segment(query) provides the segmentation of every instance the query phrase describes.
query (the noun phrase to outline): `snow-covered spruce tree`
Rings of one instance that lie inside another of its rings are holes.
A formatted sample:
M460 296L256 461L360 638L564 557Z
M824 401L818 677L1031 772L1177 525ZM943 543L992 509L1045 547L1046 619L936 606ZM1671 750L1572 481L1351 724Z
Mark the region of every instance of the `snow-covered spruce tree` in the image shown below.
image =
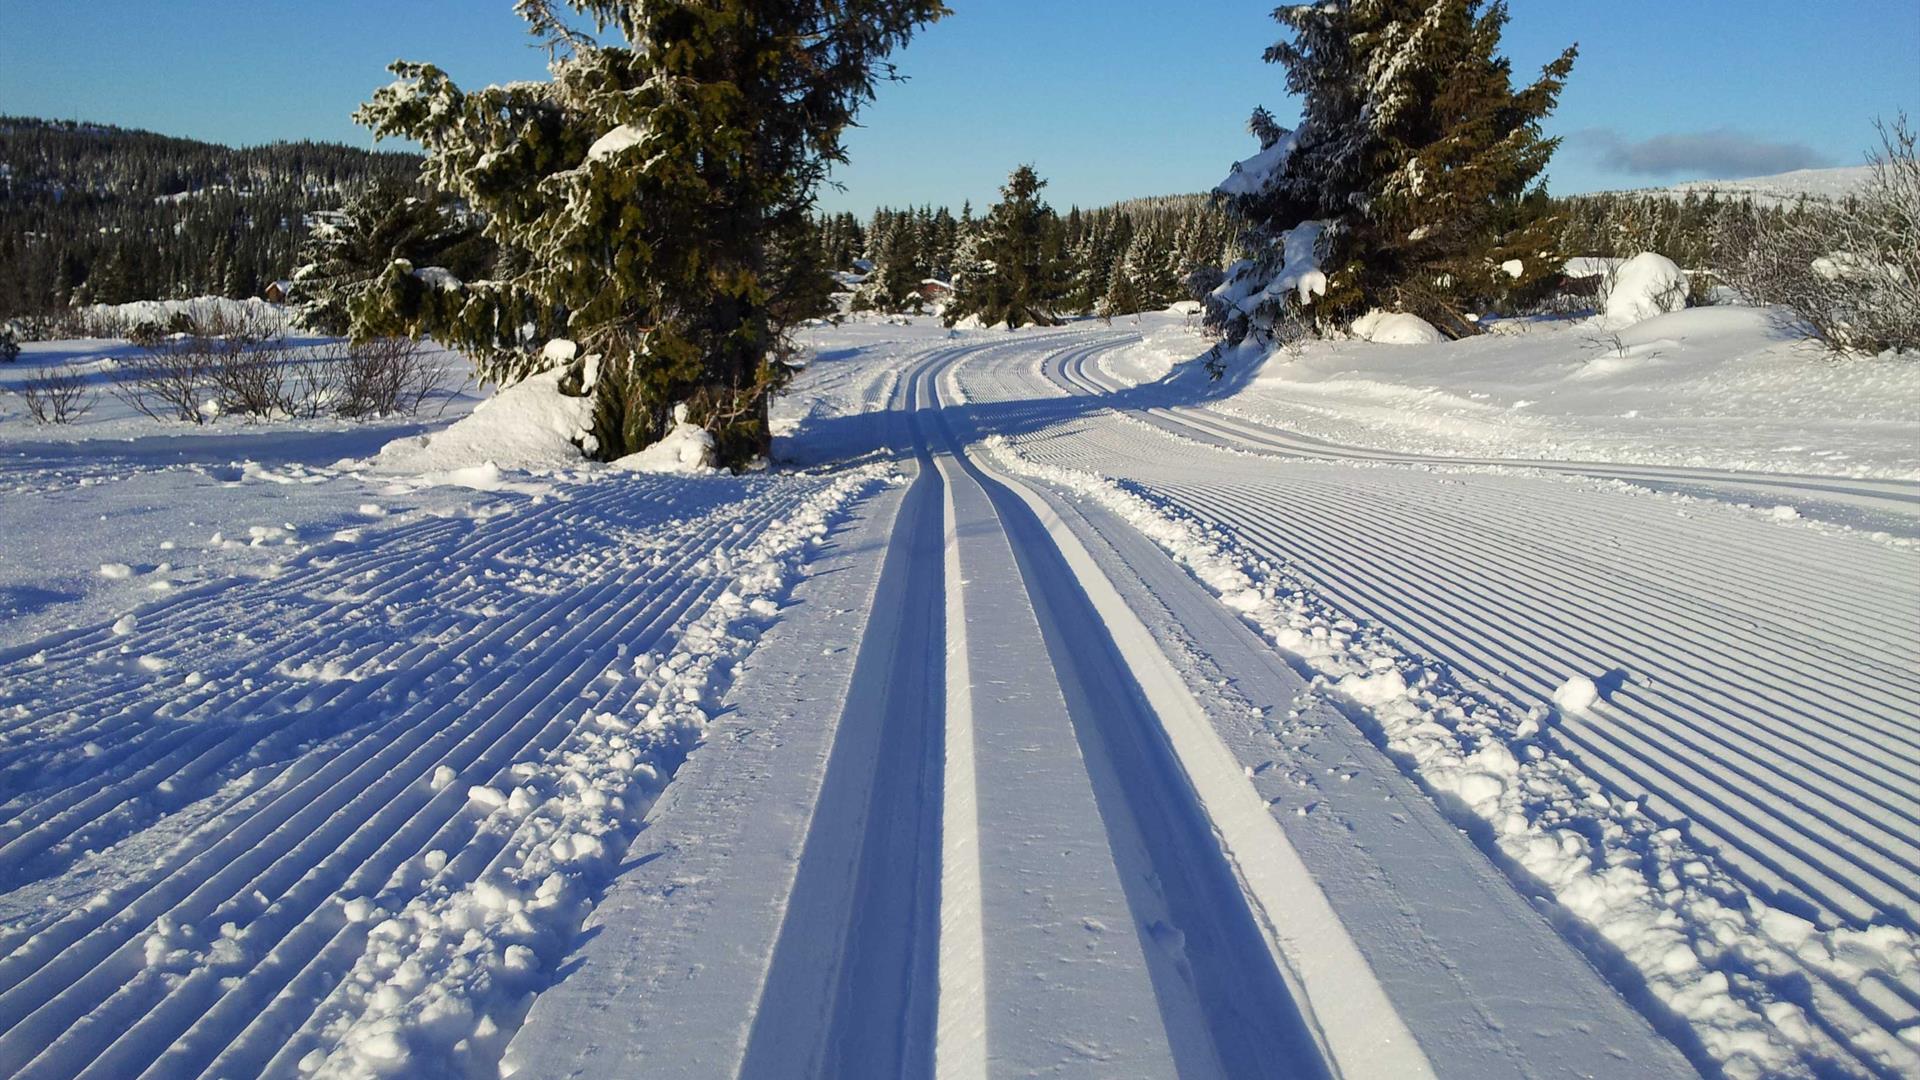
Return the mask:
M378 183L350 201L335 220L321 220L302 244L293 277L299 324L322 333L345 336L355 327L355 307L361 308L360 325L378 321L382 313L373 286L398 259L416 267L439 267L462 279L481 277L492 265L496 252L474 221L437 196L421 197L408 185L392 179Z
M944 315L949 326L971 316L988 326L1059 325L1056 311L1070 284L1062 249L1064 234L1056 214L1039 195L1046 183L1030 165L1020 165L1001 189L1001 201L992 207L980 227L970 263L955 274L955 294Z
M909 218L901 218L878 230L870 257L874 266L857 292L854 302L855 309L894 313L919 309L922 305L920 287L928 273L916 228Z
M1290 305L1324 329L1336 327L1374 307L1413 312L1457 336L1476 332L1466 314L1481 306L1508 302L1551 287L1564 261L1550 202L1539 196L1538 179L1557 145L1539 129L1555 105L1578 51L1568 47L1530 86L1513 88L1511 63L1497 52L1508 6L1500 0L1323 0L1274 12L1291 36L1267 50L1266 60L1286 67L1288 91L1302 100L1300 129L1286 131L1262 108L1250 124L1262 151L1238 166L1215 193L1242 226L1241 245L1252 257L1232 267L1208 301L1208 322L1235 344L1248 335L1267 336L1290 321Z
M396 264L381 279L387 328L432 334L477 356L485 377L506 383L548 365L545 341L564 336L580 345L562 389L593 396L595 413L589 452L612 458L645 447L667 432L676 404L715 435L720 461L737 465L767 451L767 400L784 378L785 328L776 316L768 253L770 239L804 221L829 166L845 158L841 136L888 72L884 58L947 9L936 0L516 0L516 10L552 51L551 79L464 91L430 63L397 63L398 82L378 92L357 116L379 136L413 139L425 149L424 181L472 206L501 250L500 266L489 280L462 281Z

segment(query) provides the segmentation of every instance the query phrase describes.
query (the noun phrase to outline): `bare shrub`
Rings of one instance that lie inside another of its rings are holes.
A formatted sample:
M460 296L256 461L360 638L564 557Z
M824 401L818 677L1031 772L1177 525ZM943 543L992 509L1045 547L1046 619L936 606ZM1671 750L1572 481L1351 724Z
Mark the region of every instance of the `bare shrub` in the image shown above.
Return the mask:
M194 334L177 336L147 348L120 364L121 381L111 392L140 413L154 419L207 423L204 402L213 401L219 414L258 419L315 419L329 416L352 420L417 415L431 399L452 389L452 368L445 354L422 343L403 338L297 347L278 336L278 326L261 320L201 320Z
M120 381L110 390L115 397L149 418L164 421L181 421L204 424L208 417L201 411L215 359L207 351L205 339L185 338L149 347L119 363Z
M222 413L264 419L292 415L286 354L283 349L269 347L249 348L246 342L236 339L204 338L193 343L193 347L208 359L207 376Z
M90 387L84 374L65 371L49 371L22 382L15 392L22 400L33 420L41 425L65 425L78 421L90 411L97 398L97 392Z
M451 371L444 355L419 341L402 337L373 339L352 345L341 363L337 416L355 419L386 415L417 415L431 397L446 389Z
M186 315L190 333L198 337L213 338L250 345L278 340L284 332L279 316L274 312L249 306L210 305Z
M18 360L22 351L21 346L18 341L18 333L12 325L0 327L0 362L12 363Z
M316 349L297 350L281 345L275 345L285 376L285 411L293 419L314 419L324 416L340 414L345 373L343 365L347 354L344 345L327 346Z
M1872 170L1866 187L1856 196L1838 206L1809 208L1774 227L1756 213L1735 218L1723 234L1720 258L1727 281L1753 302L1778 305L1792 312L1791 323L1840 352L1920 351L1920 159L1916 159L1916 137L1903 115L1890 126L1880 126L1882 146L1870 159Z

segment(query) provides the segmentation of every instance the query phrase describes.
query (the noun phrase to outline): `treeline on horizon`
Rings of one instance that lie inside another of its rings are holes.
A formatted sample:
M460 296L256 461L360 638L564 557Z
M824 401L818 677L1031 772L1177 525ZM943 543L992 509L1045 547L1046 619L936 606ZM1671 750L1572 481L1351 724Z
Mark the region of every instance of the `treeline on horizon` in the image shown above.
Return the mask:
M238 148L105 125L0 116L0 318L50 317L79 306L202 296L250 297L293 275L313 224L381 183L413 183L420 157L302 141ZM1239 257L1233 224L1215 199L1195 194L1146 198L1052 215L1048 243L1068 269L1062 313L1126 315L1190 298L1189 281L1196 269L1227 266ZM863 217L847 212L817 214L810 264L856 274L839 287L853 290L853 309L900 313L926 310L935 300L927 282L951 282L964 245L984 220L971 205L881 208ZM1606 258L1656 250L1689 267L1704 267L1726 222L1755 209L1749 197L1608 193L1557 198L1566 251ZM1779 207L1761 212L1789 219L1802 208Z

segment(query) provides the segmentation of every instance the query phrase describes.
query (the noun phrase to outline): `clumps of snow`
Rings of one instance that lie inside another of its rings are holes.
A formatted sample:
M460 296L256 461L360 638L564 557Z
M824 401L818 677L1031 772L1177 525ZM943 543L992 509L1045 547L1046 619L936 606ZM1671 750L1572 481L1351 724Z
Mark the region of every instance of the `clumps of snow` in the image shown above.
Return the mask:
M133 576L134 570L130 565L123 563L104 563L99 566L99 575L103 578L110 580L124 580Z
M1307 221L1283 234L1281 244L1281 268L1271 279L1264 278L1261 264L1251 260L1242 260L1228 269L1224 282L1211 293L1216 302L1237 308L1251 317L1267 306L1283 307L1291 297L1303 305L1326 293L1327 278L1319 262L1319 244L1329 221Z
M498 1059L530 995L548 980L672 771L703 736L738 667L786 602L804 564L846 507L888 481L885 466L868 466L822 484L750 540L719 546L688 572L726 582L712 604L672 636L665 653L616 658L601 677L633 687L615 713L587 708L556 747L532 749L526 758L462 786L450 768L435 768L429 787L443 797L462 798L477 821L469 852L430 851L395 876L378 895L340 897L342 919L365 927L365 948L329 999L318 1027L318 1045L300 1061L300 1070L317 1080L418 1075L421 1069L464 1075ZM738 509L731 504L686 527L724 530Z
M588 150L587 161L592 162L604 161L644 141L647 132L635 125L623 124L612 129L595 141Z
M584 460L582 448L590 437L592 400L560 393L559 384L565 373L557 369L534 375L501 391L443 431L389 442L368 465L376 473L418 475L433 480L482 487L498 481L501 469L549 472L581 466Z
M410 275L429 287L442 292L457 292L465 285L459 277L444 267L428 266L411 270Z
M1686 308L1689 289L1688 280L1683 270L1671 260L1655 253L1647 252L1634 256L1618 266L1602 283L1601 304L1608 324L1629 325Z
M1375 343L1408 346L1440 344L1448 340L1439 330L1417 315L1374 309L1353 322L1349 330L1355 338Z
M1511 278L1518 279L1525 275L1525 263L1519 259L1510 259L1501 264L1501 270Z
M1249 159L1234 164L1231 174L1215 188L1219 194L1231 196L1257 196L1269 190L1280 176L1298 144L1298 132L1289 132Z
M1577 768L1536 744L1545 710L1519 710L1475 695L1454 683L1442 665L1422 663L1344 616L1283 566L1232 549L1218 530L1132 485L1030 459L1004 437L991 436L984 445L1009 470L1062 487L1104 507L1149 537L1313 678L1314 688L1337 695L1371 722L1412 776L1456 820L1486 834L1499 852L1552 898L1555 920L1608 963L1621 960L1637 972L1647 991L1732 1079L1816 1075L1822 1062L1844 1060L1851 1051L1810 1019L1799 995L1827 980L1851 984L1872 972L1920 973L1920 936L1896 926L1826 928L1771 905L1700 855L1680 829L1664 827L1633 800L1610 792ZM1920 1057L1847 1009L1821 1009L1823 1023L1836 1024L1853 1050L1868 1046L1891 1075L1908 1070ZM1589 678L1577 677L1554 696L1572 703L1600 693Z
M1594 680L1584 675L1576 674L1567 679L1552 694L1553 703L1563 712L1576 713L1588 711L1601 700L1600 690Z
M683 404L674 407L674 428L660 441L638 452L616 460L612 466L622 471L690 475L703 475L715 472L715 441L711 433L689 421L687 407Z

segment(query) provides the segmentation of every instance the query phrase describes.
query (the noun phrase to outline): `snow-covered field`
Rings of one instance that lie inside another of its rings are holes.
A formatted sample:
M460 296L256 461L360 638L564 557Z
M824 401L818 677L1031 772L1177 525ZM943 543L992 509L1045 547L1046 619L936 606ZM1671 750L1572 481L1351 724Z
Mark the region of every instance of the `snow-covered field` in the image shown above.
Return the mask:
M1828 361L1781 337L1762 313L1713 307L1619 328L1537 323L1450 345L1316 343L1204 378L1200 341L1177 315L1011 334L873 319L808 332L817 361L776 409L778 468L737 478L589 467L564 451L578 417L536 386L479 409L463 394L433 421L163 427L105 404L73 430L37 429L0 408L0 1075L33 1077L831 1075L1882 1076L1920 1073L1920 564L1920 364ZM113 354L112 342L37 344L0 382Z

